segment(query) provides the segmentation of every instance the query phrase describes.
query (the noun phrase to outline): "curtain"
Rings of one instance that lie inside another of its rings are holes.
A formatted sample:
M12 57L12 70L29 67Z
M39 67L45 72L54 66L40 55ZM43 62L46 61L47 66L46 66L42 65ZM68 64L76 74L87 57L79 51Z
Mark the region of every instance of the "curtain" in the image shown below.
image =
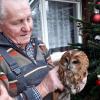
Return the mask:
M75 5L72 3L65 2L51 1L47 1L48 3L48 7L45 8L49 8L47 10L47 23L48 31L49 43L50 48L54 48L66 46L69 44L67 43L72 43L72 37L74 30L74 23L69 20L69 15L72 15L73 17L75 9Z

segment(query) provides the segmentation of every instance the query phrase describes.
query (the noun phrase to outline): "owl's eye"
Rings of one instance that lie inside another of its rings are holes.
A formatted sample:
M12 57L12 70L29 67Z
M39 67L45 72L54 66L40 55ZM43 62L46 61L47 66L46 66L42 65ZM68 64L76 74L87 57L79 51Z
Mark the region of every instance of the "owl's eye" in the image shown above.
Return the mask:
M65 59L64 65L66 69L67 65L68 67L68 59Z
M79 64L80 63L79 60L75 60L74 59L73 64Z
M64 63L64 64L65 69L68 65L68 63Z
M68 59L65 59L65 62L68 63Z

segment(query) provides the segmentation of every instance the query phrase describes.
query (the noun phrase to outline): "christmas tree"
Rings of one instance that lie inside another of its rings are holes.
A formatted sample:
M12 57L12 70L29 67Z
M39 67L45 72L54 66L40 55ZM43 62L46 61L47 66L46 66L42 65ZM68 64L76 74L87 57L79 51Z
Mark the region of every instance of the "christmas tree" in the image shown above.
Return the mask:
M87 83L84 89L79 93L75 95L72 95L72 96L71 100L100 100L100 0L89 0L87 1L85 0L87 3L85 15L86 13L86 15L87 16L83 15L83 19L81 20L75 18L71 16L70 15L71 20L77 21L75 22L77 23L79 28L82 32L83 33L79 35L81 35L83 39L83 43L81 44L78 43L74 44L70 44L72 48L77 48L84 51L88 56L90 64L89 66L88 73L88 78ZM84 0L82 1L84 2Z

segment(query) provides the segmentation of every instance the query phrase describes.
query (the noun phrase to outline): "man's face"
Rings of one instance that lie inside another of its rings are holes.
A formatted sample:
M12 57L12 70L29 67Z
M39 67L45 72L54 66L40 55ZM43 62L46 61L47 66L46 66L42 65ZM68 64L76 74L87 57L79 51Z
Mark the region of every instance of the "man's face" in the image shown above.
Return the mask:
M6 14L6 16L1 25L1 29L4 34L11 39L14 43L18 44L25 45L30 41L30 39L32 32L32 26L33 26L31 11L29 5L28 5L26 0L19 0L20 2L21 3L17 2L16 3L12 0L6 0L5 5L4 3Z

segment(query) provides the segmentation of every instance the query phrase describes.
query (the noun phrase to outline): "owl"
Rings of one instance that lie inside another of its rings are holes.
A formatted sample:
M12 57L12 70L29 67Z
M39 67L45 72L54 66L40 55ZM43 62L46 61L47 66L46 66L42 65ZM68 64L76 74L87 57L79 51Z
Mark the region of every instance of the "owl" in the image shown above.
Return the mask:
M55 91L53 98L53 100L70 100L70 94L72 93L76 93L81 91L82 89L80 85L87 76L89 63L89 60L87 56L83 51L78 51L80 50L72 49L74 50L70 50L60 53L56 54L56 56L55 57L57 57L58 54L58 57L56 61L56 58L53 62L55 66L56 65L59 66L59 70L58 71L60 80L61 80L65 88L63 92L59 91ZM53 58L54 54L53 56L50 58ZM60 54L60 58L59 56Z

